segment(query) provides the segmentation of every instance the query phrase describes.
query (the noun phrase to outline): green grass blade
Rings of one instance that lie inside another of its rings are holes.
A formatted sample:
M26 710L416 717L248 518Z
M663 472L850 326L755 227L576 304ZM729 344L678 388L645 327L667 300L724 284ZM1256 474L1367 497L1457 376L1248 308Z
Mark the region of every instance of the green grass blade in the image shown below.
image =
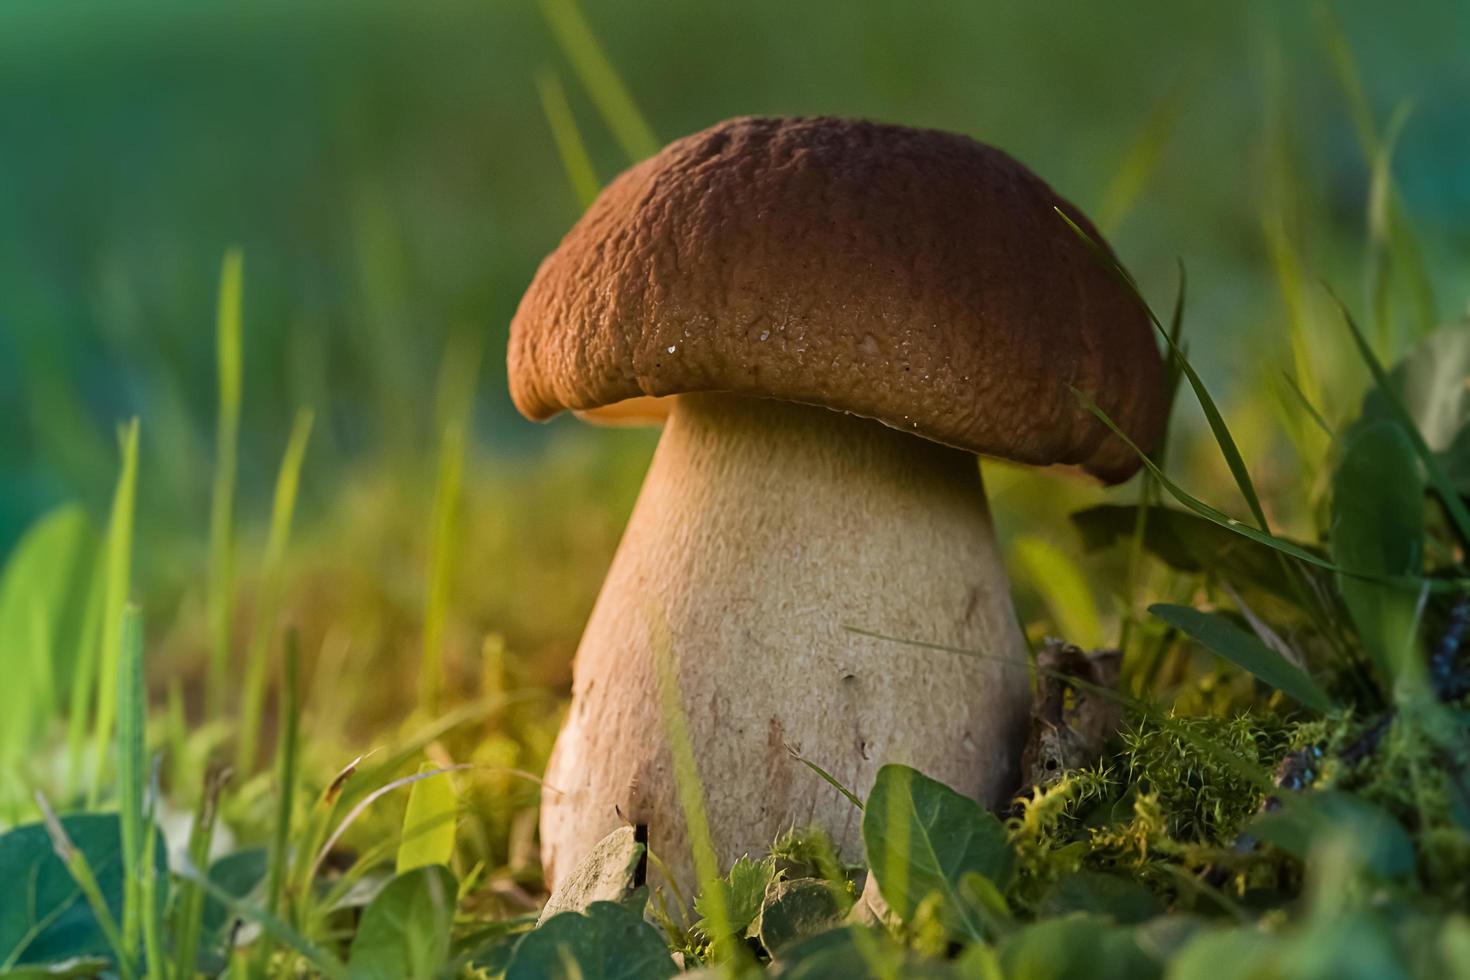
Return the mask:
M1320 411L1308 399L1296 380L1290 374L1283 372L1282 381L1285 388L1291 392L1297 402L1324 435L1331 439L1333 435L1332 428Z
M437 714L443 701L444 645L458 539L458 524L468 429L482 350L478 334L457 333L446 348L439 376L436 417L441 433L435 493L430 524L431 545L429 578L424 619L424 635L420 676L420 709L428 718Z
M1390 213L1391 238L1394 244L1394 261L1398 269L1402 270L1407 281L1416 307L1419 336L1427 335L1439 325L1439 314L1435 291L1418 239L1406 216L1398 193L1391 190Z
M1315 368L1312 329L1314 322L1308 302L1300 255L1292 240L1291 230L1300 207L1302 180L1298 174L1292 149L1290 120L1282 108L1287 92L1279 52L1273 52L1267 84L1268 108L1267 112L1265 204L1261 227L1273 273L1286 315L1286 332L1293 372L1298 385L1312 404L1325 405ZM1294 432L1294 439L1301 447L1310 447L1308 431Z
M1221 617L1185 606L1156 604L1149 608L1150 613L1192 637L1208 649L1250 673L1268 685L1290 696L1305 706L1324 712L1331 710L1333 701L1310 675L1293 665L1254 636Z
M83 775L83 760L88 726L92 713L101 643L101 628L104 608L106 575L105 562L99 560L96 564L84 609L67 717L67 736L66 798L70 800L78 793Z
M122 654L124 612L130 591L133 528L136 494L139 424L135 418L120 429L121 470L113 499L104 554L104 595L102 607L99 668L97 674L97 701L94 726L94 757L88 798L89 806L95 808L100 799L108 746L112 740L118 700L117 682Z
M180 885L172 910L171 932L175 950L174 980L190 980L195 976L206 893L194 878L179 876ZM232 771L227 767L213 767L206 773L198 807L196 811L187 847L188 862L195 868L207 868L219 809L220 797Z
M1162 323L1142 295L1131 275L1096 241L1060 209L1055 209L1073 231L1134 295L1166 342L1172 359L1189 383L1199 402L1215 439L1242 495L1261 530L1269 532L1269 524L1247 467L1235 441L1215 402L1171 333Z
M653 155L660 148L657 140L620 77L603 51L575 0L540 0L541 9L563 53L571 63L588 95L597 107L605 122L631 161L637 161Z
M277 917L216 885L198 868L188 867L180 871L181 876L196 885L208 896L228 908L237 915L260 926L263 933L282 946L292 949L330 980L350 980L344 965L328 951L314 944ZM244 959L244 951L237 951L229 975L232 979L246 976L238 967Z
M1300 258L1290 240L1282 216L1273 213L1263 220L1263 230L1279 291L1286 306L1288 343L1295 380L1309 402L1322 405L1322 393L1315 372L1311 369L1314 361L1309 333L1310 316L1304 293Z
M195 775L195 768L192 764L188 717L186 711L183 679L176 674L167 680L163 717L162 755L169 762L169 783L171 787L180 788L192 785Z
M145 831L145 842L140 870L141 923L148 980L168 980L168 962L163 936L163 917L159 899L159 876L156 862L160 836L155 830L155 806L160 795L155 764L150 794L147 801L144 825Z
M1155 475L1162 487L1188 509L1211 522L1273 549L1280 553L1334 573L1392 584L1418 584L1421 580L1417 578L1387 578L1344 568L1288 540L1250 526L1232 518L1191 495L1169 479L1147 455L1084 393L1073 389L1086 407L1137 453L1144 466ZM1445 591L1460 587L1460 579L1424 580L1437 590Z
M1319 23L1330 56L1338 83L1343 92L1357 139L1365 159L1371 159L1379 142L1375 120L1355 58L1342 26L1331 6L1326 3L1318 4Z
M312 428L313 414L310 409L301 409L297 414L277 478L268 540L264 560L254 626L248 651L239 721L236 767L239 772L249 772L255 761L258 748L259 727L264 704L271 645L274 638L284 570L284 559L289 542L303 461Z
M264 897L266 915L279 920L286 900L285 885L292 838L291 830L298 770L300 701L298 641L294 630L286 634L284 646L284 664L275 775L278 796ZM254 974L264 976L274 947L275 936L267 931L258 942L253 958Z
M232 673L230 642L234 611L234 509L242 383L242 322L243 256L239 249L231 248L224 257L220 280L216 326L218 409L216 435L216 459L210 513L207 607L211 646L207 687L206 717L216 718L224 714Z
M457 539L457 521L461 492L465 450L465 434L462 425L453 423L445 428L441 441L435 496L431 521L430 579L426 599L424 635L420 676L420 706L423 713L430 717L437 713L443 700L444 644Z
M1339 308L1343 319L1362 358L1368 368L1392 416L1403 429L1425 469L1431 483L1462 540L1470 543L1470 513L1437 456L1429 447L1386 372L1348 308L1329 288L1329 292Z
M144 687L142 617L136 605L127 604L121 626L122 637L119 667L116 682L120 709L117 730L117 778L123 866L123 911L122 934L124 949L130 958L135 957L144 914L142 888L147 815L145 811L146 781L146 691Z
M457 329L451 335L442 355L435 384L435 424L437 433L454 424L467 429L473 411L478 378L482 362L484 340L482 332L474 329Z
M1369 195L1367 209L1367 247L1365 261L1365 299L1373 315L1373 324L1380 358L1391 358L1395 349L1395 335L1391 301L1392 270L1393 196L1392 161L1397 142L1411 111L1411 103L1403 102L1395 109L1383 140L1370 159Z
M84 853L74 845L61 822L43 794L36 792L36 801L55 852L85 898L94 918L112 950L119 976L124 980L136 980L137 975L133 959L128 953L119 927L102 893L92 868Z
M1319 6L1320 24L1365 162L1376 176L1381 172L1385 177L1382 190L1384 237L1392 254L1391 261L1407 280L1417 308L1419 334L1429 333L1437 324L1438 317L1433 287L1417 240L1404 215L1401 197L1389 174L1384 150L1397 136L1392 118L1389 127L1391 135L1380 139L1374 115L1356 60L1341 24L1330 5L1324 2Z
M1415 301L1419 334L1429 333L1437 324L1438 318L1434 292L1417 239L1404 216L1401 198L1391 176L1389 163L1405 106L1399 105L1389 123L1389 135L1380 138L1373 112L1355 57L1341 24L1330 5L1323 3L1318 8L1319 22L1365 163L1370 169L1374 191L1370 198L1370 275L1386 274L1387 268L1379 269L1373 252L1379 250L1372 231L1373 213L1377 210L1382 244L1381 258L1385 264L1390 263L1403 273ZM1376 314L1380 308L1374 300L1375 284L1370 278L1367 300ZM1389 356L1391 347L1381 347L1381 356Z
M824 781L833 787L860 811L864 809L864 805L861 799L826 770L814 762L799 754L788 742L785 746L792 758L806 766Z
M1170 358L1165 379L1166 405L1166 415L1160 438L1160 443L1155 460L1163 466L1167 451L1167 439L1173 420L1178 391L1182 378L1181 364L1187 362L1186 352L1182 342L1183 323L1188 291L1187 270L1181 258L1177 263L1178 275L1178 287L1166 339L1170 350L1179 350L1181 355L1179 359ZM1153 491L1157 491L1157 486L1152 486Z
M49 612L45 603L38 598L34 598L30 605L28 618L29 628L26 645L28 652L30 685L29 710L35 717L47 719L53 717L56 710L56 698L55 683L52 673L56 657L55 644ZM18 744L14 746L0 746L0 754L9 754L22 746Z
M1142 653L1133 648L1131 641L1137 620L1150 511L1158 502L1159 486L1151 471L1145 470L1139 492L1137 513L1129 548L1125 590L1126 609L1121 621L1118 646L1124 657L1123 673L1125 677L1136 675ZM1172 426L1181 374L1178 362L1172 358L1167 363L1165 382L1165 417L1160 433L1155 462L1162 468L1167 455L1168 440ZM1179 282L1169 328L1170 346L1183 350L1181 341L1188 282L1186 269L1182 260L1178 262Z
M557 148L566 175L581 207L585 209L594 201L600 191L601 186L570 107L560 77L548 68L537 73L536 80L543 111Z
M1154 175L1178 123L1190 86L1182 77L1156 103L1128 149L1103 198L1097 213L1097 225L1107 234L1113 234L1131 212L1140 195Z
M741 963L745 960L745 946L733 933L731 915L710 830L703 789L679 686L671 639L661 611L654 611L655 636L651 637L660 710L670 753L677 794L685 822L700 892L708 898L703 914L709 922L715 959Z

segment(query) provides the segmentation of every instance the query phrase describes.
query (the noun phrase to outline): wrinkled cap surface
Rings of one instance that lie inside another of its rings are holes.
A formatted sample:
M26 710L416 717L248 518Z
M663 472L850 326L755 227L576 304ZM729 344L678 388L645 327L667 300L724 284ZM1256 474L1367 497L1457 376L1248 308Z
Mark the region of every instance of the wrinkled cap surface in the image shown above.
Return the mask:
M1004 153L960 135L836 118L739 118L677 141L615 179L541 265L512 322L508 358L510 394L521 413L539 421L566 409L586 411L637 397L717 391L800 402L863 416L944 444L1026 463L1078 465L1107 482L1124 479L1138 468L1137 455L1082 406L1069 385L1086 394L1145 451L1154 450L1165 412L1162 367L1150 324L1138 301L1054 210L1060 207L1098 243L1102 239L1087 220L1030 171Z

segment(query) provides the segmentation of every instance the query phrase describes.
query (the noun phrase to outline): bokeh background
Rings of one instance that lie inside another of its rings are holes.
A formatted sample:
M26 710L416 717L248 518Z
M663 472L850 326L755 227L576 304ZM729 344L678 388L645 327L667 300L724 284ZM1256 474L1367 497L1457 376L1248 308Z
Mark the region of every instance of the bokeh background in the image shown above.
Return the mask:
M589 429L567 418L540 427L519 419L506 396L503 357L508 321L538 262L577 217L581 206L548 124L547 97L563 92L598 179L606 180L652 146L739 113L850 114L962 132L1008 149L1097 219L1158 309L1171 307L1181 258L1191 281L1185 333L1193 359L1222 400L1263 484L1317 479L1286 467L1276 403L1295 355L1332 360L1347 341L1322 315L1318 276L1361 304L1372 253L1373 142L1385 143L1402 108L1387 200L1416 245L1432 295L1402 277L1424 318L1457 316L1470 292L1470 6L1461 1L1382 3L975 3L752 0L736 4L522 0L155 3L11 3L0 10L0 555L41 512L79 500L103 523L118 466L117 422L142 420L135 583L165 670L188 680L208 639L202 609L216 410L214 315L222 255L238 245L245 257L244 399L237 506L242 623L248 619L276 471L297 408L316 409L290 551L285 607L328 666L364 678L350 709L365 727L411 707L431 561L432 517L446 375L479 356L444 642L452 680L478 674L484 637L501 637L526 679L557 690L657 434ZM1064 517L1100 491L998 466L988 474L1026 622L1085 641L1106 641L1112 599ZM1227 486L1215 455L1190 449L1197 416L1186 406L1175 430L1174 469L1204 496ZM608 80L594 69L581 27L595 38L647 128L607 119ZM1330 419L1350 411L1358 390L1317 392ZM1292 353L1291 322L1305 329L1309 346Z

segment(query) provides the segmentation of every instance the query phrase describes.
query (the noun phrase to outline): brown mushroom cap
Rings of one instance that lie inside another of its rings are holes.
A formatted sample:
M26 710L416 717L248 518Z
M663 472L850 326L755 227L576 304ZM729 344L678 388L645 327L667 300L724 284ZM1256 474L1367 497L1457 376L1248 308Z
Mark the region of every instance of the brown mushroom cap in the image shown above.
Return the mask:
M1098 242L1102 239L1083 216L1009 155L960 135L843 119L750 117L730 120L672 144L613 180L539 269L512 322L508 358L511 398L526 417L543 420L564 409L587 410L638 397L715 390L806 403L864 416L950 446L1027 463L1079 465L1105 481L1123 480L1138 468L1137 455L1079 404L1069 385L1087 394L1145 451L1153 450L1165 413L1162 365L1147 317L1138 302L1054 211L1060 207Z

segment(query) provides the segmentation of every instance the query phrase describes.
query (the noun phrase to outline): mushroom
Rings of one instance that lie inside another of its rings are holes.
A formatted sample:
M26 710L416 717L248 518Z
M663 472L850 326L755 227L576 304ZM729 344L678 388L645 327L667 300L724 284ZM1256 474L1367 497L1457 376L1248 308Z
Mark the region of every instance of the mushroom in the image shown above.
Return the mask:
M565 409L588 414L637 398L632 417L668 417L644 484L575 656L571 706L550 760L541 820L542 860L553 884L611 831L628 822L647 826L650 848L681 886L693 883L691 851L661 708L659 657L668 656L703 791L710 835L721 862L764 851L788 827L821 824L849 854L860 849L860 811L792 754L797 753L861 794L884 763L904 762L989 805L1014 789L1028 715L1030 672L974 454L1078 467L1108 483L1130 476L1136 454L1080 405L1071 387L1086 394L1145 449L1158 438L1164 411L1162 364L1142 307L1054 211L1059 207L1100 243L1089 222L1007 154L959 135L833 118L738 118L677 141L612 181L539 269L511 324L507 371L513 402L526 417L542 421ZM869 632L932 646L899 645Z

